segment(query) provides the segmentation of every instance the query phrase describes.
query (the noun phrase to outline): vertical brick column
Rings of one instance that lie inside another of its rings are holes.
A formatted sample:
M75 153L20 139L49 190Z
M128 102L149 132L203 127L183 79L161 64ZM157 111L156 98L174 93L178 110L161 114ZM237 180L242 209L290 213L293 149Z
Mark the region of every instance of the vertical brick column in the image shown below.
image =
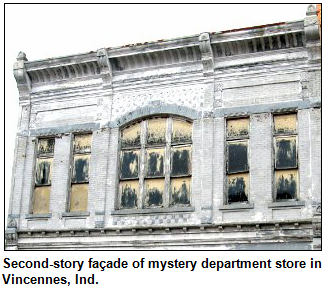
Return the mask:
M14 180L14 188L12 205L13 207L11 214L15 214L20 215L20 228L25 228L27 225L25 219L25 215L29 213L29 210L34 180L33 179L34 155L35 144L30 137L18 137L17 151L15 167Z
M311 138L310 121L309 110L305 109L298 111L297 115L298 123L298 154L299 176L299 188L298 199L305 201L307 206L312 203L311 202L312 195L311 190L311 175L312 171L311 156Z
M191 203L195 208L196 222L200 223L200 215L199 217L201 206L201 190L202 174L201 170L202 166L202 143L201 120L194 120L193 125L193 132L192 139L193 143L192 148L192 182Z
M92 141L91 155L90 168L89 191L88 196L88 209L90 212L90 216L89 227L103 227L104 223L105 203L106 182L107 176L107 170L109 151L109 129L104 129L93 132Z
M118 166L118 159L119 153L118 149L119 133L119 128L112 128L110 134L108 149L108 166L106 182L105 206L105 217L104 226L112 226L112 219L111 212L115 209L115 205L117 197L118 185L118 175L119 171Z
M272 114L263 113L252 115L250 119L250 137L249 141L250 147L249 155L250 175L249 202L254 204L255 219L258 221L269 220L272 214L268 209L268 203L273 201L272 185L274 169L273 168L273 154L272 119Z
M314 203L321 203L321 193L321 108L311 108L310 111L310 131L311 153L311 164L312 186L312 199Z
M70 181L70 166L72 157L71 144L72 141L70 133L69 135L63 135L55 139L53 162L52 177L50 199L50 211L52 214L52 218L49 220L48 225L49 228L57 229L64 226L61 216L63 212L68 211L68 205L67 205L69 197Z
M225 124L223 116L218 118L214 119L214 133L213 150L212 154L213 162L212 176L213 186L213 197L212 201L213 217L213 222L217 223L222 221L222 214L219 210L219 206L224 204L225 189L224 185L225 177L225 140Z
M201 176L202 180L201 189L201 223L204 224L208 223L212 223L212 206L213 196L212 198L213 190L213 182L212 178L213 172L213 154L214 150L213 141L213 133L214 123L212 118L205 118L201 120L202 141L202 151Z

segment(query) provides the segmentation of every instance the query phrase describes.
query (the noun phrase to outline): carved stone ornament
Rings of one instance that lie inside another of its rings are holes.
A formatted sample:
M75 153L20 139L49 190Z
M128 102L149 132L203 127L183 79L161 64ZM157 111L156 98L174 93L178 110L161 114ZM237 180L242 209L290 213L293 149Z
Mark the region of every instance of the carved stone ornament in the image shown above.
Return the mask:
M18 237L16 228L8 228L5 232L5 242L7 246L17 245L17 243Z
M17 228L17 223L15 219L9 219L8 222L7 226L9 227L7 228Z

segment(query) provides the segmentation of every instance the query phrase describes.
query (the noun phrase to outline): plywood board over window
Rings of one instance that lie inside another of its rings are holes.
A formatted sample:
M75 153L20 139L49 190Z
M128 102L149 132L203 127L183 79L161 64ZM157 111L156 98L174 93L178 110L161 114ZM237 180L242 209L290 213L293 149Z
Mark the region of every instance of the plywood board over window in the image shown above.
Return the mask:
M121 181L120 184L120 190L121 204L121 208L137 208L138 206L139 187L139 183L138 180L130 180L128 181Z
M172 205L189 205L190 203L190 188L191 178L186 177L184 178L172 178L171 181L171 191Z
M231 139L235 138L239 138L250 135L249 134L249 118L241 118L237 119L232 119L227 121L227 138L231 138Z
M192 136L192 124L188 121L184 120L180 120L176 119L177 120L173 120L172 138L172 142L174 143L178 143L191 142Z
M163 179L146 179L145 182L146 188L145 203L145 207L163 206L164 189L165 185L165 180Z
M275 172L276 190L276 200L294 199L296 198L297 188L298 172L295 168L290 170L285 170L277 171Z
M126 128L121 131L121 146L124 147L129 147L140 146L140 141L141 123L139 122L137 123L132 125Z
M147 144L162 144L166 142L166 119L160 118L157 118L153 119L149 119L148 122Z
M274 132L277 134L295 134L297 130L297 121L296 114L286 114L284 115L275 115L274 118Z
M119 187L119 194L117 204L117 208L123 209L144 208L150 209L153 208L190 205L191 181L191 155L192 133L192 122L181 118L155 116L142 120L121 129L120 156ZM182 180L178 179L182 176Z
M164 149L148 149L147 152L147 177L163 177L164 175Z
M132 150L128 151L122 151L121 155L120 170L121 175L121 179L129 179L138 178L139 170L139 157L140 151L138 150Z

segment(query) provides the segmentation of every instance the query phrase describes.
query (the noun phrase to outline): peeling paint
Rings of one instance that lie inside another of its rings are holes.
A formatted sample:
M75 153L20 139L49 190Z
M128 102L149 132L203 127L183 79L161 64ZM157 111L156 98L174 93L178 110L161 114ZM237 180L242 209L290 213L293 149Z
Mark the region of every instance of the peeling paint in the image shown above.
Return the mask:
M172 160L171 175L174 176L190 175L191 173L191 148L192 147L189 146L185 147L172 147Z
M150 177L157 177L164 176L164 149L148 149L147 152L147 176Z
M122 147L139 146L140 144L140 136L141 128L141 124L140 122L126 128L121 131L121 145Z
M298 172L295 168L294 170L287 170L277 171L275 172L276 182L276 200L290 199L294 199L296 198L297 188L297 184Z
M35 182L36 185L49 185L51 184L52 168L52 158L38 158L37 161L36 169Z
M145 183L146 187L145 204L146 207L161 206L163 205L163 196L164 192L165 180L163 179L147 179Z
M54 149L55 139L53 138L48 138L46 139L39 139L38 142L38 154L52 154L54 153Z
M88 199L88 184L73 184L71 188L70 207L70 211L87 211Z
M74 162L72 179L72 183L81 183L88 182L89 177L89 165L90 155L75 155L74 158Z
M297 127L297 121L296 114L289 114L285 115L275 115L274 118L274 127L275 133L287 133L291 134L292 133L296 133Z
M192 138L192 123L184 120L173 119L172 139L172 142L180 143L183 142L191 142Z
M73 146L74 148L74 152L90 152L91 148L92 136L92 134L83 134L81 135L75 135L74 138L74 142Z
M236 138L244 136L247 136L249 133L249 118L242 118L240 119L236 119L228 120L227 123L227 137L230 138Z
M277 138L276 139L276 148L275 159L276 157L275 167L278 169L293 168L297 167L297 154L296 137L279 137Z
M233 141L227 143L228 145L228 173L231 173L244 172L249 170L248 159L248 142L246 141Z
M185 178L172 178L171 181L171 191L172 205L189 205L190 203L190 187L191 179L192 178L189 177Z
M249 177L249 176L248 172L241 174L236 174L228 175L228 203L245 202L249 201L248 200Z
M137 178L138 178L139 170L139 157L140 151L138 150L132 150L130 151L122 151L121 156L121 166L120 170L121 176L122 179Z
M137 208L138 204L139 186L139 181L137 180L133 180L129 181L121 181L120 184L120 198L121 196L120 204L121 208Z
M157 118L155 119L149 119L148 122L148 126L147 143L150 144L156 144L165 143L166 141L166 119L161 118Z

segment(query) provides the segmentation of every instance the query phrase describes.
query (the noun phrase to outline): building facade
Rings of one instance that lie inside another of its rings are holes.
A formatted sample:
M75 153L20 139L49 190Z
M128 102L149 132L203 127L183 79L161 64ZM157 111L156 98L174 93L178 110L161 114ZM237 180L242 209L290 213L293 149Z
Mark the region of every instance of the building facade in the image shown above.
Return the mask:
M159 249L306 250L321 248L321 57L319 25L316 9L312 4L302 20L213 33L208 33L182 38L103 49L83 54L37 61L28 61L24 53L19 53L14 69L20 100L20 120L17 134L6 238L6 249Z

